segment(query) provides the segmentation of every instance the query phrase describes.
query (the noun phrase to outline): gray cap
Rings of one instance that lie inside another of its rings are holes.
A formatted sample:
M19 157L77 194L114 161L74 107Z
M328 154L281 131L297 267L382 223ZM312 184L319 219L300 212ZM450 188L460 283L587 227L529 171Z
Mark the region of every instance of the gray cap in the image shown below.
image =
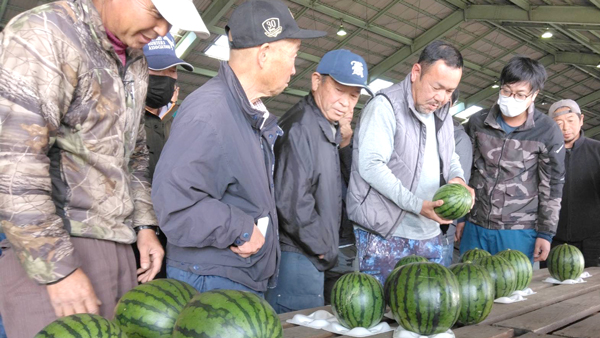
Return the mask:
M574 100L568 99L565 99L558 101L551 105L549 109L548 113L551 118L553 118L569 113L574 113L581 114L581 111L578 105ZM569 108L569 110L565 110L557 113L556 111L563 107Z

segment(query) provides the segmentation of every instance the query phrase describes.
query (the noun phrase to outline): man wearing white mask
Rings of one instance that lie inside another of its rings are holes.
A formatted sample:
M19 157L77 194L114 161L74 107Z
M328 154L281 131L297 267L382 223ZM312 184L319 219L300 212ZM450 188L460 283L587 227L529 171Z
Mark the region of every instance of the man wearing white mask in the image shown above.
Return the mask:
M457 227L457 238L461 241L460 254L475 247L484 249L493 254L509 248L522 251L533 261L545 261L557 228L565 173L564 164L565 149L561 131L550 117L535 109L533 102L542 89L547 76L544 67L538 62L529 58L516 56L502 69L498 102L488 111L483 111L471 117L465 128L473 142L474 148L473 168L470 183L476 193L475 204L464 226Z

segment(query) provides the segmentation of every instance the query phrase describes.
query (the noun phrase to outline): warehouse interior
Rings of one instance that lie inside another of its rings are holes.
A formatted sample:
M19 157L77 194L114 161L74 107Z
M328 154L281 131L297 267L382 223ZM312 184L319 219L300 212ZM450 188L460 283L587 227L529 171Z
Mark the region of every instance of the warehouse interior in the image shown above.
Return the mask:
M498 79L502 68L513 55L524 55L538 60L546 67L548 78L545 87L536 100L536 107L545 112L554 101L567 98L576 100L585 116L583 128L587 136L600 140L600 0L344 0L285 0L301 28L328 31L327 37L303 41L296 63L296 74L283 94L264 100L271 113L281 116L309 91L311 75L323 54L334 49L345 48L363 56L369 67L370 85L374 91L403 80L425 45L439 38L458 46L465 60L465 66L460 86L460 103L452 110L456 119L463 120L479 110L491 107L498 98ZM180 71L178 82L181 88L180 100L217 74L220 61L228 57L227 41L223 38L224 28L231 13L244 0L193 0L211 33L210 39L200 40L192 33L181 31L174 27L171 31L177 40L177 54L196 68L193 72ZM51 1L25 0L0 0L0 29L21 12ZM363 94L354 114L360 114L360 109L369 97Z

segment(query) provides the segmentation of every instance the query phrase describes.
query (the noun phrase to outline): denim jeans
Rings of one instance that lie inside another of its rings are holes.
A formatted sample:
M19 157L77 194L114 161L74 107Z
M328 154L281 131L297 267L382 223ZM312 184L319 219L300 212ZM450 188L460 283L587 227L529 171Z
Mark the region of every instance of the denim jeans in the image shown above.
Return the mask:
M264 299L264 293L249 288L242 284L233 281L224 277L211 275L207 276L203 275L199 275L194 273L176 268L171 266L167 266L167 277L188 283L201 293L213 290L224 289L246 291L252 292Z
M465 252L471 249L478 248L485 250L494 255L499 252L508 249L520 251L527 255L533 265L533 255L537 236L537 232L533 229L509 230L495 230L487 229L467 221L462 236L460 246L460 252L461 256Z
M317 270L311 261L304 254L283 251L282 253L277 286L273 289L269 289L265 294L265 298L278 314L283 313L311 308L323 306L324 302L323 294L324 290L324 272Z

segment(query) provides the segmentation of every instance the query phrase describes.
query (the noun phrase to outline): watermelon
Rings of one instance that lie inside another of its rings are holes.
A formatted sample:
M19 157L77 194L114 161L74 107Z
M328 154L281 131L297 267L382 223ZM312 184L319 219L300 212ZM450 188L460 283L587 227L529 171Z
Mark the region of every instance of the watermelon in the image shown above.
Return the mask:
M65 317L61 317L48 325L33 338L53 338L57 337L64 338L128 338L118 325L98 315L90 314L76 314Z
M331 295L331 304L333 313L336 317L341 325L347 328L351 329L358 327L370 328L380 323L385 313L385 304L383 290L379 281L374 277L364 273L354 272L343 275L334 285Z
M162 338L171 337L174 325L178 316L186 304L191 300L194 295L198 293L192 286L184 282L173 279L157 279L137 286L125 294L119 301L115 309L115 321L126 333L129 338Z
M283 329L279 318L271 306L263 299L252 292L235 290L213 290L198 294L184 307L177 320L173 332L173 338L195 337L212 338L219 338L223 337L232 338L283 338Z
M413 254L399 259L395 266L395 268L397 268L403 265L416 262L426 262L430 261L427 258Z
M477 259L488 256L492 255L488 252L482 249L476 248L469 250L464 253L463 254L460 259L460 262L463 263L468 261L475 262Z
M530 260L525 254L520 251L508 249L503 251L496 254L498 256L505 258L513 267L516 273L517 282L516 286L516 290L523 290L528 287L532 279L533 275L533 268Z
M471 325L479 323L485 319L490 313L494 300L494 282L488 271L482 267L471 263L459 263L451 266L450 270L456 275L460 288L461 308L458 322L464 325Z
M435 213L443 219L451 220L455 220L464 216L470 211L472 204L472 196L469 190L464 185L453 183L455 184L448 184L444 185L437 190L432 199L432 201L442 200L445 202L442 206L434 208Z
M486 256L475 261L474 263L482 266L488 271L494 281L495 293L495 298L510 296L516 289L517 279L516 273L511 264L504 258L500 256Z
M583 272L585 265L584 257L581 251L576 247L565 243L564 244L553 247L548 255L547 262L548 269L552 277L558 280L563 281L567 279L576 279L580 277Z
M390 308L395 320L405 329L423 335L431 335L445 332L454 325L458 318L461 310L460 301L460 290L457 279L449 269L437 263L424 262L408 264L400 267L389 283L389 290Z

